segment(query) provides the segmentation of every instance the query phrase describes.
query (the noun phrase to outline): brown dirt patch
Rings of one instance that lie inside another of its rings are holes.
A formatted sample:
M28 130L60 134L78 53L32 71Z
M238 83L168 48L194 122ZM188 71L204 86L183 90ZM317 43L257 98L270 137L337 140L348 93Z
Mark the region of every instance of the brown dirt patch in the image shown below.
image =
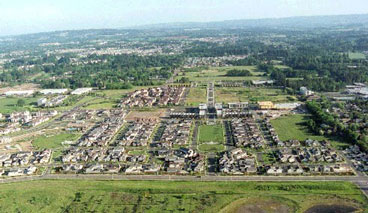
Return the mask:
M130 112L126 118L126 120L130 121L141 118L150 119L157 119L161 117L165 116L166 109L157 109L159 110L151 111L134 111Z

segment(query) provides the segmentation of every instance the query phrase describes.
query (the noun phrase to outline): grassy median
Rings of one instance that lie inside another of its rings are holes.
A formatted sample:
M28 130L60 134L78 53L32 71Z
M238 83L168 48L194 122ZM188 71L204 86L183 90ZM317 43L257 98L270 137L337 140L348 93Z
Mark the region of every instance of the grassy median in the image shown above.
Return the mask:
M341 204L360 210L367 208L367 200L356 186L347 182L290 182L286 183L266 182L210 182L138 181L120 181L45 180L5 184L0 184L0 212L7 212L215 212L223 210L225 212L232 208L245 205L256 200L260 205L267 204L279 206L292 212L303 212L311 207L322 203Z

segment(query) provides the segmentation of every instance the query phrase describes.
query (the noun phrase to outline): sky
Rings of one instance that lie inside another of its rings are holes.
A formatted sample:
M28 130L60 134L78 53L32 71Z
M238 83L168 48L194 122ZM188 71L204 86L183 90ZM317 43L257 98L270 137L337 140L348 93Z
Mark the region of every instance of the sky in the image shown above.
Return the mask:
M243 19L276 18L298 16L329 15L352 14L361 14L368 13L368 4L367 0L0 0L0 35L11 35L62 30L87 29L112 28L117 28L150 24L178 22L201 22Z

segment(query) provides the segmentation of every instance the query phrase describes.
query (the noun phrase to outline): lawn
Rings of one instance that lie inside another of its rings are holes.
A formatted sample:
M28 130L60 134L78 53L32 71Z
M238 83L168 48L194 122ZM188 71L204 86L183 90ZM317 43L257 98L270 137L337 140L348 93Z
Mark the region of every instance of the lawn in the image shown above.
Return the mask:
M172 181L104 181L82 180L44 180L40 181L24 182L0 184L0 212L128 212L231 212L232 208L247 204L250 205L255 203L260 204L262 208L270 208L270 205L283 205L291 212L303 212L314 205L323 204L342 204L351 206L361 210L367 208L367 200L354 184L346 182L290 182L284 183L276 182L208 182Z
M222 125L220 124L216 125L201 125L199 128L199 141L200 143L211 142L218 142L222 143L224 140L224 130Z
M190 88L189 94L188 95L186 99L186 105L189 106L197 106L201 103L206 103L207 99L206 94L206 88L197 87L195 88Z
M308 115L296 114L294 115L290 115L281 117L274 120L271 120L271 123L279 136L279 139L283 141L288 140L294 139L298 140L303 141L307 139L320 140L327 140L329 139L323 136L317 136L310 132L308 128L305 123L308 119Z
M74 141L76 140L81 136L77 134L63 133L61 133L61 134L50 136L40 136L33 140L33 143L32 143L35 148L39 150L44 149L54 149L62 147L62 142L67 141Z
M116 102L113 101L105 98L96 97L96 99L87 103L83 108L89 110L106 109L112 109L115 105L116 107Z
M113 99L120 99L125 95L128 93L133 92L136 90L144 89L146 88L150 88L147 86L138 86L130 89L126 89L110 90L101 90L96 93L97 94L101 95L105 95L107 97ZM153 87L155 86L150 86Z
M246 102L248 101L253 102L262 101L285 102L292 102L297 100L295 96L288 95L280 89L264 88L243 88L237 87L239 88L216 88L215 91L216 97L215 95L216 102L230 103L231 102Z
M28 98L20 98L10 97L6 97L4 98L0 98L0 113L5 114L9 114L16 111L20 111L31 110L36 106L38 98L32 98L34 97ZM25 101L25 105L22 107L17 106L17 103L19 99L21 99Z

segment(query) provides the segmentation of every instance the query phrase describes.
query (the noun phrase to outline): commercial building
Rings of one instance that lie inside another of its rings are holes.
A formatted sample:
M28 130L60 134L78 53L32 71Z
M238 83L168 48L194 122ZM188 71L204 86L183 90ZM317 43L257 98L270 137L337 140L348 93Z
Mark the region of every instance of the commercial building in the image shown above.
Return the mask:
M64 94L68 92L68 89L44 89L46 90L41 90L40 93L46 95L60 94Z
M73 95L80 95L91 92L92 90L92 88L79 88L70 93Z
M26 90L22 91L8 91L4 93L6 97L7 96L29 96L33 94L34 94L35 91L33 90Z

